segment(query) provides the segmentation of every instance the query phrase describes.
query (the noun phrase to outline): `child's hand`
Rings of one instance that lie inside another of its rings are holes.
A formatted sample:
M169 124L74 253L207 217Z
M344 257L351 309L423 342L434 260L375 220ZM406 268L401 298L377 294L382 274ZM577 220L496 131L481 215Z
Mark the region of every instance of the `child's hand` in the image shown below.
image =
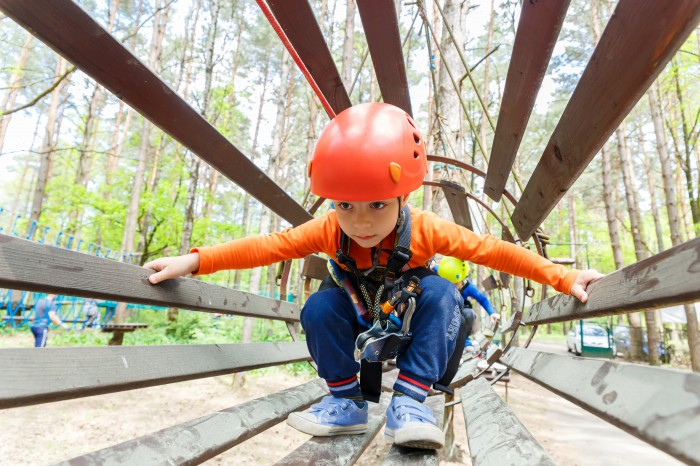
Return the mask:
M589 269L581 272L572 286L570 292L571 295L579 299L582 303L586 303L588 299L588 294L586 291L588 285L592 282L605 276L594 269Z
M175 278L195 272L199 269L200 264L199 257L199 253L191 253L186 255L160 258L145 264L144 267L154 270L157 272L149 276L149 283L156 284L167 279Z
M490 320L492 325L500 321L501 317L499 313L495 312L494 313L489 315Z

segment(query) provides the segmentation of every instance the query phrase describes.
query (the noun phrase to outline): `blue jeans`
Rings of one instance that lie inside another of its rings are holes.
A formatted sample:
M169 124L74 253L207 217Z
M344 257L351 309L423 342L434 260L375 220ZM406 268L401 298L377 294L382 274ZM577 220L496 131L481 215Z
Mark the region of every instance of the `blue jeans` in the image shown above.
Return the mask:
M453 284L436 275L428 275L420 281L422 290L417 299L416 307L411 323L410 330L413 336L410 344L397 358L397 366L400 370L397 389L422 401L431 385L443 375L450 357L455 349L457 336L461 321L460 311L463 305L463 299ZM332 389L335 382L346 381L356 376L361 364L354 359L355 340L358 334L366 329L359 326L354 309L342 288L334 287L314 293L310 296L301 312L301 323L307 335L307 347L318 367L319 376L326 380Z

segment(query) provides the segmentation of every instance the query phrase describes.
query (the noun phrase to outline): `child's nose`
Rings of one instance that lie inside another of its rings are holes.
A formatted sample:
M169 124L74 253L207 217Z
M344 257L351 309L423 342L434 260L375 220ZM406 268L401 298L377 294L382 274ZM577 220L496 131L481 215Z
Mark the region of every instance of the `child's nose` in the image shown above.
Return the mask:
M371 226L371 221L370 216L366 213L362 212L358 212L358 213L355 217L355 226L358 227L367 227Z

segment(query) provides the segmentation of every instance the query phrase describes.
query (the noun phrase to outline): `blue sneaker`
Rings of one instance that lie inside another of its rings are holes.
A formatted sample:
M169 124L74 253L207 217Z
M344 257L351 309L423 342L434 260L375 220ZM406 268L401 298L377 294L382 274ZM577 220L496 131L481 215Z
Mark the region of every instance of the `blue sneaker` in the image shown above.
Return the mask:
M307 411L290 413L286 422L291 426L302 432L315 436L330 436L350 434L363 434L367 431L368 423L368 402L360 409L353 400L326 396L317 404L312 405Z
M386 413L387 417L385 432L385 437L392 440L397 445L414 448L429 449L438 449L443 447L445 438L443 431L439 428L430 408L409 396L395 396L391 401Z

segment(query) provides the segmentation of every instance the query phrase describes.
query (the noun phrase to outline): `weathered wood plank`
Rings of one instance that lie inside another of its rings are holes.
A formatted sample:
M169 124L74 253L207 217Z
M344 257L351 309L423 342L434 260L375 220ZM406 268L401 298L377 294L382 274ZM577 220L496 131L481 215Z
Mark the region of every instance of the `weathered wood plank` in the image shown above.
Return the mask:
M542 448L526 428L495 392L484 378L480 378L471 382L460 390L462 405L468 436L469 449L473 466L488 465L539 465L552 465L556 464Z
M505 85L483 192L496 201L500 200L533 108L569 5L570 0L544 2L523 2Z
M397 106L412 116L412 111L403 53L395 4L393 0L358 0L357 4L377 79L384 102Z
M304 277L316 279L321 280L325 278L329 273L327 266L327 260L319 256L315 255L305 256L301 275Z
M465 188L456 183L444 180L439 183L440 184L451 212L456 223L471 230L473 229L467 201Z
M314 80L336 114L352 105L336 66L310 5L307 0L268 0L269 5L277 20L312 76Z
M0 9L15 21L156 125L280 216L296 226L311 219L311 215L208 122L173 90L75 3L70 0L54 0L47 2L40 0L0 0Z
M700 374L639 365L553 354L512 347L501 359L503 363L530 379L620 428L684 462L695 465L700 464L700 451L697 447L700 436Z
M132 464L142 466L154 466L180 464L199 464L229 449L286 419L291 412L304 409L328 393L325 383L318 379L311 382L247 402L231 408L204 416L194 420L66 461L58 464L66 466L103 465L103 466Z
M608 275L588 286L589 299L585 305L571 296L561 294L540 302L532 306L523 322L529 325L536 325L631 312L636 310L663 307L700 300L700 237L699 237L665 251Z
M179 345L146 347L138 346L121 346L66 348L46 348L38 351L33 348L12 348L0 349L0 364L3 374L0 380L0 409L23 406L146 387L244 371L311 359L305 342L265 343L216 345Z
M151 285L146 278L155 272L141 267L117 262L44 244L37 243L6 235L0 235L0 288L18 289L114 300L173 307L228 314L260 317L291 322L299 322L299 310L296 304L277 300L184 278L168 280L157 285Z
M426 450L403 447L393 444L390 449L382 464L385 466L402 466L409 465L424 466L439 465L439 451L433 450ZM445 410L444 395L439 395L431 396L426 399L425 404L432 409L435 418L438 426L442 427L444 423L444 414Z
M369 403L369 412L368 431L362 435L346 435L330 437L313 437L298 448L275 464L279 466L283 465L294 466L305 464L331 466L352 465L357 461L377 434L385 422L386 416L385 412L391 398L390 394L383 394L379 403Z
M700 17L700 0L620 0L617 6L556 128L512 215L513 224L522 239L531 236L576 180L627 114L634 106L696 26Z

